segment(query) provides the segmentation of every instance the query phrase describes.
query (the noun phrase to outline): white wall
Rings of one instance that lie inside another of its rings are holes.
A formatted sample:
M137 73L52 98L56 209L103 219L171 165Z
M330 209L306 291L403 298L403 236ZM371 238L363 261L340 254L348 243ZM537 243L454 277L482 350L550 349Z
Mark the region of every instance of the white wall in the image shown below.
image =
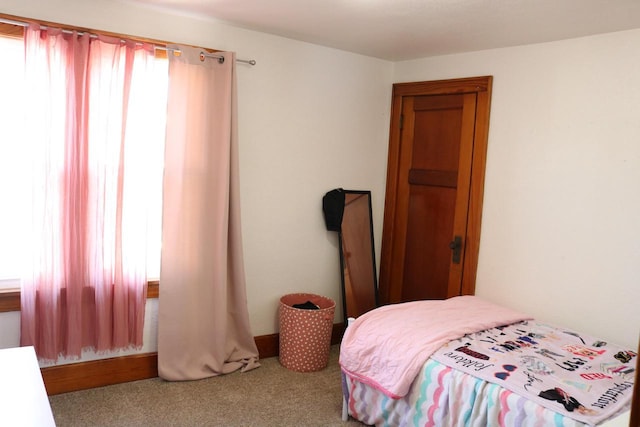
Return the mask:
M238 64L238 86L241 202L248 300L252 331L256 337L277 332L277 311L279 298L286 293L309 292L324 295L337 301L336 323L342 320L337 234L325 230L321 206L322 195L334 188L372 190L377 237L381 235L393 63L337 50L231 27L220 23L170 15L108 0L48 0L3 0L0 12L20 16L108 31L219 49L236 51L238 58L255 59L257 66ZM0 348L19 345L19 313L0 313ZM151 318L145 333L151 337L149 343L155 345L155 302L147 305ZM109 356L85 354L82 360ZM380 239L376 242L379 254Z
M236 51L239 57L257 59L256 67L238 66L242 212L249 311L254 336L277 332L277 299L288 292L315 292L337 301L336 321L341 320L337 237L324 229L320 197L334 187L372 190L377 253L380 247L384 197L391 83L485 75L494 75L494 81L477 291L480 296L630 347L636 347L640 323L640 224L640 85L636 84L640 69L640 30L544 44L392 63L191 18L171 16L105 0L59 0L42 1L4 0L0 12L122 33ZM0 315L0 348L17 345L17 312ZM147 334L154 336L156 326L152 319Z
M640 29L565 41L395 63L394 81L412 81L484 75L494 75L480 253L476 290L478 295L527 312L537 317L637 349L640 326L640 83Z

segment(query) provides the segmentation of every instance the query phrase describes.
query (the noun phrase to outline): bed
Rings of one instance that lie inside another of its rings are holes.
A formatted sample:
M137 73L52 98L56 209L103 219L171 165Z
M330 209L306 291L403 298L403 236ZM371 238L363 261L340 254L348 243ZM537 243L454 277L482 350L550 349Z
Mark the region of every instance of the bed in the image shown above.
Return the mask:
M593 337L549 324L474 296L462 296L443 300L418 301L384 306L373 310L352 321L346 329L340 348L340 361L344 399L343 420L350 416L368 425L389 426L572 426L597 425L628 410L632 399L637 353Z

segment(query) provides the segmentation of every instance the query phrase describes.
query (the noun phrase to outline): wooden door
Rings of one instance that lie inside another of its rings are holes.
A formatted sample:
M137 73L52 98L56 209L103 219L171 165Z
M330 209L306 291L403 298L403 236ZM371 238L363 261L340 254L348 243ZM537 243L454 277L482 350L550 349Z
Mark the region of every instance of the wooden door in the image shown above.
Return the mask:
M484 169L486 153L491 77L430 82L395 84L394 88L382 251L380 278L380 296L383 303L429 299L441 299L464 294L473 294L475 290L475 272L477 264Z

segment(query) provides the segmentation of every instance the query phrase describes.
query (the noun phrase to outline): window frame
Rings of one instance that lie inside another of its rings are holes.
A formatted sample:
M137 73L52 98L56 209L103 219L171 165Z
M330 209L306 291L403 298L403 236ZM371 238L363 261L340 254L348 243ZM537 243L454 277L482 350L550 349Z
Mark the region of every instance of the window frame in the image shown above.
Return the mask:
M9 312L20 311L21 307L20 302L21 296L20 289L4 289L0 290L0 313ZM159 298L159 280L151 280L147 282L147 299Z

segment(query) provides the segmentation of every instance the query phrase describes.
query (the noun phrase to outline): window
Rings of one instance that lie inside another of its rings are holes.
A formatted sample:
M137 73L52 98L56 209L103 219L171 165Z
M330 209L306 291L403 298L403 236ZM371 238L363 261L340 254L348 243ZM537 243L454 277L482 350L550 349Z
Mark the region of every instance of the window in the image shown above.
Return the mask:
M26 196L30 190L26 164L29 160L29 155L23 143L25 127L37 125L26 121L26 110L28 102L38 101L25 99L25 90L23 77L24 47L21 36L3 34L8 27L4 24L0 24L0 55L2 59L0 70L0 160L0 252L0 289L19 288L25 250L23 237L26 224L24 214L28 200ZM155 88L152 96L137 96L133 93L130 109L131 114L138 114L155 123L154 132L142 131L134 126L129 125L128 131L132 136L145 141L144 150L130 155L143 156L148 167L139 173L145 174L150 185L133 190L153 195L148 207L150 228L147 234L147 275L150 281L159 279L160 261L162 199L162 182L166 104L166 89L168 84L167 59L158 56L152 74L145 75L144 79Z
M21 38L11 37L0 37L0 54L3 59L3 65L0 69L0 91L3 95L0 104L0 172L0 225L0 287L7 288L19 287L19 281L21 266L21 254L23 250L20 237L20 232L23 228L19 207L24 205L24 193L16 183L24 182L21 178L23 173L20 166L25 156L17 142L24 125L23 69L24 55L23 42Z

